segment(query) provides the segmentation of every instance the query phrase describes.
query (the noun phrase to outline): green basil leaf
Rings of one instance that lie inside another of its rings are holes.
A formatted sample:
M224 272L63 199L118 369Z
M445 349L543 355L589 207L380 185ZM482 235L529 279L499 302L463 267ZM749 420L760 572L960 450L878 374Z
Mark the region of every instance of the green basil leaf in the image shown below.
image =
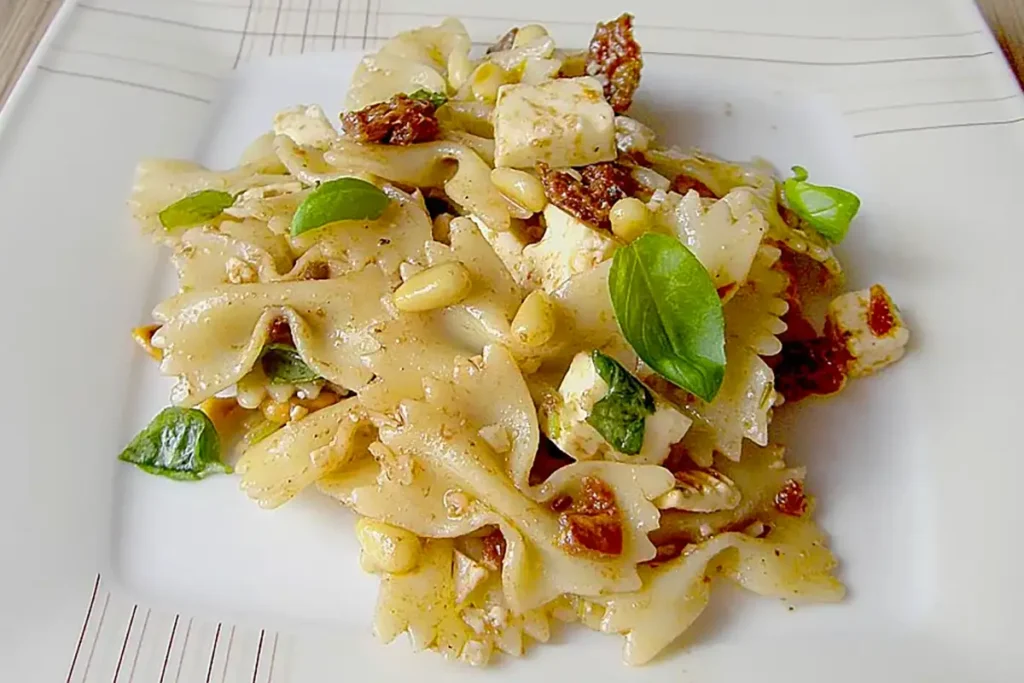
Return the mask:
M199 224L214 219L234 203L234 199L230 193L214 190L203 190L191 194L161 210L158 215L160 221L165 229L170 229Z
M616 319L625 338L644 362L669 381L707 401L713 400L721 385L725 372L724 320L721 302L712 280L699 260L679 241L667 235L648 233L615 253L608 279L609 291Z
M295 384L313 381L319 379L319 374L308 366L294 347L286 344L270 344L264 347L261 358L261 363L265 373L272 383L286 383Z
M197 480L211 474L232 472L231 468L220 460L220 440L213 423L207 415L200 410L171 407L163 410L133 440L119 456L120 460L131 463L149 473L177 480Z
M437 108L445 104L448 100L448 98L445 94L428 90L424 88L421 88L407 95L412 99L422 100L430 102L435 108Z
M337 221L350 220L377 219L382 215L390 200L384 192L372 184L358 178L346 177L322 183L310 192L294 214L291 226L291 234L295 236Z
M649 390L612 358L596 350L590 354L597 373L609 387L608 393L594 404L586 420L611 444L620 452L629 455L634 455L640 452L643 443L646 416L653 414L655 410L653 397Z
M806 181L808 173L803 167L793 166L794 177L784 181L783 186L784 195L788 206L812 228L831 242L838 243L845 238L851 222L859 210L860 200L855 194L840 188L812 184Z

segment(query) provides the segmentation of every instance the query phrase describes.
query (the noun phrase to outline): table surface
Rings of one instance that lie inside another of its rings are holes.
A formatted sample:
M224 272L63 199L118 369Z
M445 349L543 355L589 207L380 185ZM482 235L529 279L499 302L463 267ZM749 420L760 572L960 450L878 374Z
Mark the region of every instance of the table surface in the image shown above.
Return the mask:
M22 69L63 0L0 0L0 106L2 106ZM977 0L989 24L1000 43L1020 81L1024 84L1024 0Z

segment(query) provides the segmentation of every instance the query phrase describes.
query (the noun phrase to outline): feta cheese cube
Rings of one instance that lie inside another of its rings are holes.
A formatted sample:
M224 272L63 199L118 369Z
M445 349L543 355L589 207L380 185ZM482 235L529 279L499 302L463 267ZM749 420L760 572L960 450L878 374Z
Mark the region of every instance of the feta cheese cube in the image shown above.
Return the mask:
M910 334L885 288L877 284L868 289L846 293L834 299L829 305L826 317L826 334L838 345L846 349L850 358L848 369L849 376L854 377L870 374L897 361L903 356Z
M499 89L494 115L496 166L532 168L540 161L553 167L578 166L616 159L614 111L604 98L601 84L591 76L551 80L536 84L518 84L504 85Z
M550 293L576 274L589 270L612 256L621 244L610 232L594 228L584 223L552 204L548 204L544 210L546 229L541 241L524 247L520 267L520 280L529 288L540 288Z
M323 149L327 149L339 136L322 109L317 105L299 105L294 107L280 111L274 117L274 134L288 136L298 145Z
M540 421L542 430L560 449L577 460L600 459L621 461L636 464L660 464L668 457L671 446L681 440L693 422L675 407L654 393L655 413L644 417L644 436L640 451L633 455L618 452L587 420L595 404L609 394L609 386L600 376L589 353L581 352L575 356L558 389L560 403L547 409L554 411Z

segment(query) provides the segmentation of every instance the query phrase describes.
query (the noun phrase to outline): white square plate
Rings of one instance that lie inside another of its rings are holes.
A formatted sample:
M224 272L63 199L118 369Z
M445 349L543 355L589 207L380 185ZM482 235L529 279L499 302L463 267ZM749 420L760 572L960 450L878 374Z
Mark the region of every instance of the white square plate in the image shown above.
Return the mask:
M841 252L853 288L883 281L901 305L915 338L908 358L879 377L855 383L838 398L782 413L775 425L795 462L808 465L820 522L831 535L851 597L839 605L796 608L724 588L715 591L711 607L673 650L641 670L619 666L620 639L564 627L554 641L487 673L496 679L556 675L628 681L846 680L1019 681L1024 675L1018 615L1024 612L1016 532L1024 518L1015 494L1024 472L1012 426L1024 373L1016 362L1023 286L1013 276L1024 237L1017 225L1024 145L1024 102L972 7L965 3L817 3L787 1L769 11L756 2L737 0L717 9L637 3L638 36L648 55L636 112L655 123L663 139L737 159L763 155L781 169L796 163L861 195L865 206ZM166 402L168 385L133 349L127 333L169 289L171 276L163 255L133 231L123 206L135 161L144 156L184 156L218 168L234 164L248 140L267 129L274 111L303 101L337 110L356 52L248 61L246 50L278 55L345 46L353 13L380 36L437 19L402 3L297 3L301 9L227 3L200 12L191 3L110 1L65 9L11 103L0 115L0 199L6 248L0 252L0 283L8 301L1 350L10 389L2 407L6 454L0 515L3 546L0 681L319 681L351 675L457 681L480 672L374 641L369 632L377 581L358 570L350 516L327 500L307 495L272 513L257 509L226 476L190 486L144 476L114 460L122 445ZM483 42L513 22L548 21L562 44L584 44L593 22L526 1L515 21L476 16L466 26Z

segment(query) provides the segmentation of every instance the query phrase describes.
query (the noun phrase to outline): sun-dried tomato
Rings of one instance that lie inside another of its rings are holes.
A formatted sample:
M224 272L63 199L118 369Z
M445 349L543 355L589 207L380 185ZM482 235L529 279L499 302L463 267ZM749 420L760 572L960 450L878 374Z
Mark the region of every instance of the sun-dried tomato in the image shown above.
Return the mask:
M844 346L828 335L810 339L784 342L780 354L766 359L774 370L776 390L784 396L787 403L792 403L812 395L831 395L842 389L846 382L850 357Z
M625 13L613 21L598 24L590 42L586 64L586 73L599 79L603 84L605 96L616 113L625 112L629 107L640 80L642 66L641 49L633 37L632 24L632 16Z
M434 105L425 100L411 98L404 94L397 94L387 101L370 105L358 111L345 113L342 117L342 127L346 135L359 142L405 145L432 140L438 135L439 127Z
M623 548L623 531L621 514L616 502L614 493L609 485L597 477L587 476L581 480L581 489L578 496L572 500L570 507L559 515L560 536L559 545L570 554L594 554L610 556L621 555Z
M511 50L513 48L514 42L519 30L519 27L513 27L486 50L486 55L495 52Z
M294 344L288 320L284 318L276 318L272 322L268 332L268 343L277 344L294 345Z
M782 488L776 495L774 501L775 508L780 512L787 515L798 517L802 516L807 510L808 504L802 485L798 480L791 479L786 481Z
M780 353L764 359L775 374L774 387L783 396L787 403L794 403L812 395L829 395L840 391L845 385L851 360L845 342L832 326L827 325L824 335L820 334L804 315L798 283L802 279L801 270L806 264L796 256L784 251L778 266L789 276L785 296L789 307L782 319L787 327L779 336L783 348Z
M615 498L614 492L609 485L599 478L594 476L584 476L581 481L581 488L580 493L573 506L575 511L586 514L602 514L606 513L617 514L618 510Z
M482 543L481 550L481 564L492 571L500 571L506 550L506 543L503 534L499 529L496 529L489 534L481 539Z
M617 200L633 195L637 190L637 184L627 167L614 162L605 162L588 165L580 170L582 181L566 170L553 170L542 162L537 165L546 196L552 203L584 222L600 227L609 227L609 212Z
M889 334L895 325L895 319L890 302L883 288L878 285L873 285L870 289L870 295L868 315L868 326L873 335L877 337L883 337Z
M717 199L718 195L711 190L708 186L698 179L684 173L680 173L673 179L671 189L675 192L681 195L685 195L691 189L696 191L701 197Z

